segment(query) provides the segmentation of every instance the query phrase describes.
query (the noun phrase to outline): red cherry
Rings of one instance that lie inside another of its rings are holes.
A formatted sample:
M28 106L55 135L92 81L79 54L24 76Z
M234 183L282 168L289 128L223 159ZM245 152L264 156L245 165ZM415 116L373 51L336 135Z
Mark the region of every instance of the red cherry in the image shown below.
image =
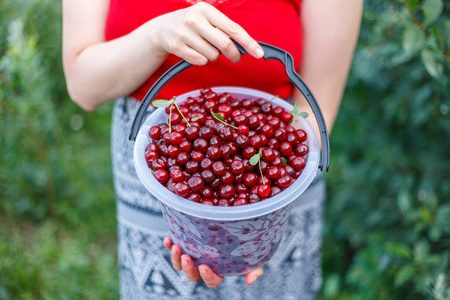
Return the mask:
M295 131L296 136L298 140L298 142L302 143L307 140L307 135L305 131L301 129L299 129Z
M247 205L248 203L246 199L240 198L238 199L237 199L233 202L233 206L238 206Z
M289 187L292 183L292 179L289 175L285 175L285 176L278 178L277 183L277 184L280 188L285 189Z
M200 166L202 170L211 169L213 164L213 161L212 160L208 158L204 158L201 162Z
M223 206L227 207L230 206L230 202L226 199L220 199L218 202L217 206Z
M212 129L208 127L203 127L200 129L199 136L202 138L206 140L208 140L212 138L213 134L214 134Z
M170 175L171 179L175 182L180 182L184 179L184 175L182 171L179 169L173 169L170 173Z
M303 169L306 165L306 161L303 156L299 156L294 159L293 159L291 164L292 168L296 171L299 171Z
M266 124L262 126L260 132L265 135L265 136L269 138L273 136L275 131L273 127L271 126L272 125Z
M173 158L174 158L178 155L179 151L179 148L173 145L169 145L168 148L168 155Z
M304 156L308 154L309 150L307 145L305 144L297 144L296 148L295 149L296 154L299 156Z
M282 113L281 118L281 119L284 123L289 124L293 119L293 115L290 113L286 111Z
M292 154L292 145L288 142L282 142L278 150L279 150L281 155L286 157Z
M152 126L149 131L149 137L153 139L154 140L158 140L161 136L161 128L157 126Z
M207 205L214 206L214 204L212 200L210 199L203 199L201 202L201 204Z
M274 152L273 149L269 148L264 148L262 151L262 158L265 160L270 162L274 160L275 158L276 157Z
M214 173L215 174L219 176L224 175L226 171L226 167L224 163L220 161L215 161L212 166L212 170Z
M188 161L185 167L187 172L190 174L192 174L198 171L199 171L200 167L199 168L199 163L195 161L191 160L192 161Z
M233 182L234 181L234 177L232 173L229 171L225 171L225 173L220 177L220 181L226 184L229 184Z
M273 115L277 117L281 117L283 112L286 110L284 108L280 106L276 106L272 111Z
M206 186L205 186L201 189L200 194L202 197L203 198L211 198L213 195L212 189L210 187Z
M247 123L248 121L246 116L245 118L245 116L241 114L241 115L236 116L233 120L234 120L234 124L237 126L245 126Z
M280 175L280 170L279 168L275 166L270 166L272 167L269 167L266 173L266 174L269 179L278 179Z
M230 167L230 171L235 175L243 174L245 170L244 164L242 162L238 160L235 160L231 163Z
M164 160L160 158L156 158L158 159L154 159L151 164L151 169L155 171L160 169L164 169L166 168L166 164Z
M173 111L173 110L172 108L172 113L170 117L170 120L172 125L180 123L182 118L181 119L181 115L178 113Z
M249 159L256 154L256 151L254 147L250 146L249 146L245 148L242 153L243 157Z
M248 126L244 125L239 125L238 128L238 134L240 134L244 135L248 134L249 130Z
M282 191L278 186L272 186L271 188L271 192L270 197L272 197L278 194Z
M204 154L202 152L198 151L192 151L190 156L192 160L199 162L201 162L204 158Z
M159 169L155 171L153 175L154 175L155 179L159 181L160 183L165 184L169 179L169 175L167 171L162 169Z
M180 150L187 152L190 152L192 149L192 145L189 141L185 140L183 140L179 145Z
M175 186L175 193L180 196L183 197L187 197L189 195L190 191L188 184L187 184L184 182L178 182Z
M151 166L151 162L152 163L154 159L158 158L158 155L156 151L146 150L145 153L145 158L149 166L150 164Z
M261 201L261 198L257 195L259 194L254 193L252 195L251 193L249 197L248 198L248 202L249 204L256 203Z
M253 173L247 173L244 177L244 184L248 187L254 187L252 186L256 185L258 177Z
M207 149L206 156L206 157L214 161L219 160L221 156L221 152L219 147L215 146L211 146Z
M185 166L189 160L190 158L189 154L186 152L180 152L176 158L177 163L182 166Z
M257 194L261 197L263 198L267 198L270 194L271 193L271 189L269 185L267 184L263 184L258 186Z
M193 147L194 149L199 151L203 153L207 153L206 152L208 148L208 142L204 139L200 138L196 138L193 143Z
M187 139L192 141L196 139L198 137L200 130L198 127L191 126L187 128L186 129L184 133L184 134L186 138Z
M188 180L188 184L192 191L197 192L201 190L204 186L204 182L202 178L198 177L192 177Z
M235 194L235 188L230 184L225 184L221 186L219 192L220 197L223 198L229 199L233 197Z
M206 183L210 183L214 181L216 178L214 174L211 170L207 169L209 170L204 170L201 174L202 177Z
M187 199L192 201L195 202L200 203L201 199L200 195L197 193L191 193L187 198Z

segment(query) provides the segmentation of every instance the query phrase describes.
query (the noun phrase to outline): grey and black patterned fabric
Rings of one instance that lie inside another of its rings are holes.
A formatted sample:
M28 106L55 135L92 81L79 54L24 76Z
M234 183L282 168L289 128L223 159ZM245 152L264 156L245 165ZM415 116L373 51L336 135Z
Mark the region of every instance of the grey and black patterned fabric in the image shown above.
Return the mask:
M325 185L321 176L316 177L309 188L294 202L292 212L279 247L272 258L264 267L264 275L251 286L245 285L244 276L227 276L217 289L209 289L202 280L191 282L187 279L183 272L174 270L171 264L169 251L163 247L162 239L169 235L161 211L160 202L148 192L137 177L133 163L133 143L128 138L133 120L139 104L136 100L124 98L116 101L113 114L111 151L117 204L118 234L118 257L120 273L121 300L137 299L169 299L173 300L182 299L246 299L285 299L313 299L321 284L321 263L320 259L322 218L325 195Z

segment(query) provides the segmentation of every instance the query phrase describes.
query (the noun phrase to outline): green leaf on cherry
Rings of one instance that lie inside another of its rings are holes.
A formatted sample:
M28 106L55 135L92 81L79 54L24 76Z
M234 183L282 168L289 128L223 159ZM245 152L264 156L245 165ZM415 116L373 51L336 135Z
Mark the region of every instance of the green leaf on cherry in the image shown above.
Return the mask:
M299 105L296 103L295 102L293 109L291 113L293 116L295 120L295 117L299 117L306 118L309 116L307 112L300 112L299 109Z
M282 157L281 158L281 159L283 163L283 165L287 165L287 161L286 158Z
M173 101L165 100L154 100L152 103L153 106L155 107L162 108L160 107L165 107L169 106L172 102Z
M250 158L249 162L251 165L255 165L259 162L260 158L260 153L258 153L254 155Z
M310 115L306 112L301 112L296 115L303 118L306 118Z
M225 120L224 119L222 115L218 113L214 113L211 109L211 113L214 114L212 115L221 121Z
M194 122L198 120L199 118L200 117L195 117L190 120L193 122Z

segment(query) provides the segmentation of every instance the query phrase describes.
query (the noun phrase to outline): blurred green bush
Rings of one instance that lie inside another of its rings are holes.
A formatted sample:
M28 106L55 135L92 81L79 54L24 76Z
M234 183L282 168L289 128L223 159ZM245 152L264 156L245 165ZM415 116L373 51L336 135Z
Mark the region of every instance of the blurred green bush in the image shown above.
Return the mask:
M449 299L450 209L450 133L449 111L450 103L450 2L438 0L404 0L366 3L361 32L345 97L331 140L332 153L330 171L327 175L330 193L327 205L325 234L323 251L325 280L322 292L324 299Z
M449 117L450 95L450 2L441 0L391 0L366 2L360 38L341 111L331 138L332 156L330 171L327 175L329 189L323 250L324 282L320 298L328 299L450 299L450 293L450 171L450 126ZM117 299L118 292L115 209L109 153L109 139L111 103L92 113L85 113L70 101L66 93L61 63L61 3L55 0L0 0L0 166L0 299Z

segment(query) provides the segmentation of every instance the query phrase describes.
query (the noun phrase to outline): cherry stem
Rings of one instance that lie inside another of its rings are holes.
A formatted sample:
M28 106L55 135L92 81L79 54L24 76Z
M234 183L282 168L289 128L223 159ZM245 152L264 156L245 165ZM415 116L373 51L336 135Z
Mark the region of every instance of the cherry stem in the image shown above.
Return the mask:
M219 121L237 130L238 130L238 127L232 125L222 120L221 120L217 117L216 116L212 109L210 109L210 111L213 117Z
M261 163L262 151L260 148L259 153L259 161L258 159L259 168L263 184L264 186L265 184L265 182L264 177L262 172Z
M187 127L190 127L190 124L185 117L178 106L175 100L175 96L173 99L173 103L174 103L181 116L182 116L185 121L187 125Z
M171 133L171 117L173 104L170 105L169 121L168 123L169 127L169 133Z

